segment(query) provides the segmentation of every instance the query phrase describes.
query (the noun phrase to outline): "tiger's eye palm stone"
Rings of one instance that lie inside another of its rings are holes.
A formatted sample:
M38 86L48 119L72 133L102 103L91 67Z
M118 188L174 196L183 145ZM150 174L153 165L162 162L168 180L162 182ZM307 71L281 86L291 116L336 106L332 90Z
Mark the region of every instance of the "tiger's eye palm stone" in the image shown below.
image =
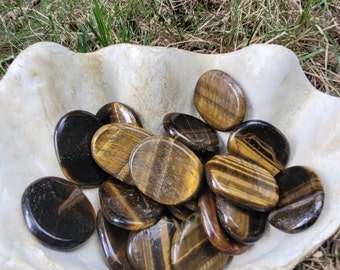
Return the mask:
M142 127L141 121L140 121L139 117L135 111L130 107L129 106L119 102L112 102L107 104L100 108L100 109L96 114L98 118L100 118L103 123L103 124L116 123L124 123L131 124L137 126Z
M130 124L118 123L113 123L102 126L94 135L92 139L91 146L92 155L94 159L101 168L114 177L126 183L133 185L130 174L128 163L130 155L135 146L145 138L153 134L144 129Z
M45 177L36 180L27 187L23 194L21 204L24 218L29 229L33 235L45 245L53 249L67 251L78 247L82 244L90 237L94 230L95 226L95 212L90 202L78 186L64 179L56 177Z
M194 95L194 103L198 112L205 121L212 127L218 130L225 131L234 127L243 121L246 110L246 101L245 96L241 87L229 74L220 70L210 70L201 75L196 85Z
M223 196L232 202L242 207L253 209L259 211L267 211L273 208L277 203L279 198L278 187L274 178L268 171L252 162L236 156L228 155L214 155L205 165L207 181L212 191L219 195Z
M106 219L112 224L127 230L140 230L151 226L157 222L160 219L163 212L163 206L160 204L150 199L143 194L134 186L129 185L117 180L109 180L102 184L99 189L99 195L102 212Z
M217 215L217 211L215 201L214 194L210 191L205 193L201 195L198 202L199 210L203 227L207 235L209 240L214 247L219 250L225 253L232 255L238 255L244 253L248 248L247 246L236 241L226 234L220 223Z
M294 166L285 169L275 177L279 186L280 196L279 202L276 206L270 213L268 218L271 225L287 233L298 233L308 228L314 224L318 218L322 210L324 203L324 190L319 176L310 168L302 166Z
M190 115L179 113L170 113L165 115L163 119L163 126L165 130L169 136L178 140L184 144L192 150L199 155L211 155L215 154L221 150L222 145L217 132L205 123L199 119Z
M223 269L231 262L232 256L226 253L221 252L214 247L210 242L207 235L204 230L202 224L200 214L197 212L188 217L179 227L179 228L175 233L172 241L171 258L174 270L192 269L203 270Z
M227 233L232 237L238 241L245 244L251 244L259 240L264 233L266 228L267 222L268 212L260 212L252 210L239 207L234 204L230 202L222 196L216 196L216 204L218 216L220 222Z
M177 223L174 219L170 219L166 217L163 217L153 226L138 232L131 232L128 242L128 247L127 252L129 260L135 270L172 270L171 259L171 242L174 234L178 227Z
M275 127L265 121L257 120L250 120L244 122L233 131L229 137L227 147L230 154L240 155L253 161L268 170L273 175L275 175L281 171L287 163L289 158L290 152L289 144L285 136Z
M102 125L101 121L94 115L85 111L76 110L65 114L59 121L56 126L54 134L54 143L58 161L63 173L68 180L79 185L88 186L93 186L98 185L105 181L110 176L100 168L93 159L91 153L91 139L93 135Z
M129 164L132 178L135 185L147 196L160 203L167 205L174 205L182 203L192 198L198 191L200 187L203 170L203 165L196 155L186 146L172 138L160 136L152 136L145 139L135 147L130 157Z
M190 216L193 212L182 204L180 205L171 205L167 207L168 211L172 214L173 217L177 218L177 219L182 221L186 220L188 216Z

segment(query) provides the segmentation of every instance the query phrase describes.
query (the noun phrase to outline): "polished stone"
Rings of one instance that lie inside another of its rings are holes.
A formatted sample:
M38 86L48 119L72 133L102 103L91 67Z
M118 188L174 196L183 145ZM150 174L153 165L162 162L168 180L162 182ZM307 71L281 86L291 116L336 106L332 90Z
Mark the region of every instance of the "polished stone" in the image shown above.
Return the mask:
M88 199L78 186L64 179L56 177L45 177L36 180L26 188L22 196L21 206L26 224L33 235L43 244L53 249L65 251L75 249L84 243L92 234L95 228L95 213L93 207Z
M279 198L278 187L274 178L268 171L252 162L236 156L228 155L214 155L206 164L205 168L207 181L212 191L228 199L239 206L260 211L267 211L273 208L276 204Z
M99 119L100 118L103 123L103 124L116 123L123 123L132 124L137 126L142 127L141 121L137 113L132 108L125 104L118 102L111 102L104 105L104 106L100 108L96 115Z
M113 123L102 126L94 135L92 139L91 146L92 156L99 166L108 173L119 180L129 184L133 184L130 175L128 163L130 155L135 146L145 138L152 135L152 133L142 128L130 124L118 123Z
M183 221L187 219L193 212L193 211L189 209L182 204L180 205L171 205L167 207L168 211L170 212L172 216L181 221Z
M270 213L268 218L271 225L287 233L298 233L310 227L315 223L322 211L324 203L324 190L320 179L316 172L315 172L310 168L302 166L294 166L285 169L275 177L279 187L280 193L280 199L276 206Z
M104 216L100 210L99 210L97 214L96 226L98 235L103 251L108 266L113 270L131 270L133 269L128 260L127 253L127 246L128 238L130 231L122 229L107 222Z
M171 257L174 270L192 269L203 270L224 269L231 262L232 256L226 253L221 252L214 247L210 242L207 235L204 230L202 224L200 214L197 212L188 217L188 219L182 223L179 228L175 233L172 242Z
M241 243L236 241L228 235L221 225L218 218L214 194L210 191L201 195L198 202L199 210L204 231L207 235L209 240L214 247L219 250L230 255L238 255L244 253L248 248L247 246Z
M117 180L110 180L103 183L99 188L99 195L101 208L103 214L109 222L119 227L129 230L140 230L151 226L157 222L160 219L163 212L163 205L160 204L150 199L140 192L135 186L129 185Z
M172 138L163 136L152 136L145 139L140 143L136 147L131 154L129 164L132 178L135 185L146 195L158 202L167 205L175 205L189 200L196 195L200 187L203 170L203 165L196 155L186 146Z
M110 176L100 168L93 159L91 153L91 139L93 135L102 125L101 121L94 115L85 111L75 110L77 111L72 111L66 114L60 119L55 128L54 135L54 145L58 161L64 175L68 180L79 185L86 186L95 186L100 184Z
M193 116L181 113L169 113L163 117L163 126L166 132L169 136L178 140L187 146L192 150L198 155L203 155L203 156L216 154L220 151L222 147L222 143L216 131L209 126L201 120Z
M194 103L198 112L207 123L215 129L224 131L229 130L242 122L245 116L246 108L246 101L244 93L241 87L230 75L223 71L219 70L209 70L200 76L195 88L194 97Z
M132 232L130 235L128 245L128 251L127 251L129 260L135 270L169 270L173 269L171 263L171 247L172 243L171 241L176 230L177 230L178 226L177 222L173 219L163 217L160 221L151 227L145 229L138 232Z
M260 212L252 210L239 207L229 201L223 197L217 195L215 199L216 201L216 206L219 220L222 226L227 233L236 240L242 243L247 244L251 244L257 241L261 238L264 233L266 229L268 213L266 212Z
M290 150L288 141L282 132L272 125L264 121L258 120L250 120L244 122L234 130L229 137L227 145L228 152L231 154L239 155L251 160L268 170L273 175L275 175L283 169L289 160Z

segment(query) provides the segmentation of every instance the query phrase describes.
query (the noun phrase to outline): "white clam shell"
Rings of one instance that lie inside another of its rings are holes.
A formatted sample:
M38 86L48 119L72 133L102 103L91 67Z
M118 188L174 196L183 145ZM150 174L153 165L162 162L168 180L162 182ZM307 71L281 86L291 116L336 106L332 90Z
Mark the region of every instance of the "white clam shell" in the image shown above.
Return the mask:
M262 119L276 126L286 135L291 147L291 157L288 165L306 165L312 167L321 177L325 191L325 205L320 217L312 227L298 234L288 235L270 226L264 237L243 255L234 258L228 269L290 269L319 246L340 227L340 165L340 98L328 96L314 89L305 77L296 57L290 50L277 45L253 45L239 51L217 55L203 55L170 48L148 47L124 44L107 47L94 53L82 54L72 52L62 46L51 43L38 43L28 48L17 57L0 83L0 177L0 269L107 269L96 232L84 246L72 252L59 252L48 249L39 244L26 228L21 210L21 196L26 186L35 179L49 175L62 176L55 155L53 143L53 133L56 123L63 114L74 109L82 109L95 113L103 105L111 101L120 101L133 107L141 116L144 126L156 132L160 131L162 118L165 113L176 111L197 115L193 102L194 87L199 75L210 69L220 69L226 71L238 81L245 90L248 104L246 119ZM85 191L98 209L97 189ZM229 134L223 134L225 140Z

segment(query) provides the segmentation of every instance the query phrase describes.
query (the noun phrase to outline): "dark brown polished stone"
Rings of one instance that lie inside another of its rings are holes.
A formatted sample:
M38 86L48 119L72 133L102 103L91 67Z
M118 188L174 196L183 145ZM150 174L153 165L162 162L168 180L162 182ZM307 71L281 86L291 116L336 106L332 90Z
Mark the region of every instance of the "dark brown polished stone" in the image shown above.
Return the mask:
M178 226L177 222L173 219L170 219L166 217L162 217L160 221L151 227L145 229L138 232L132 232L129 237L128 246L128 257L130 262L135 270L172 270L171 259L171 241L176 230L177 230Z
M97 214L97 231L107 264L113 270L131 270L133 269L128 260L127 253L127 244L128 238L130 231L122 229L107 222L104 216L100 210L99 210Z
M221 150L222 144L217 132L205 123L199 119L190 115L179 113L170 113L165 115L163 119L163 126L165 130L169 136L178 140L187 146L197 154L200 155L211 155L215 154Z
M225 232L220 223L218 218L214 195L211 191L209 191L200 196L198 203L202 224L205 231L211 244L217 249L225 253L232 255L238 255L244 253L248 248L247 246L234 240Z
M231 262L232 256L226 253L221 252L214 247L210 242L203 228L201 220L200 214L197 212L188 217L188 219L181 224L174 236L172 242L171 257L174 270L192 269L203 270L224 269Z
M99 188L99 195L102 212L106 219L111 223L119 227L129 230L140 230L151 226L157 222L160 219L163 212L163 206L160 204L150 199L143 194L134 186L129 185L117 180L110 180L103 183Z
M267 222L268 212L260 212L252 210L239 207L233 204L223 197L218 195L215 197L218 217L223 227L228 234L236 240L245 244L250 244L255 242L261 238L264 233L266 228Z
M201 162L198 158L188 147L172 138L163 136L152 136L145 139L140 143L136 147L131 154L129 162L130 171L133 181L137 188L149 197L158 202L167 205L174 205L182 203L191 199L199 190L201 183L201 178L203 171L203 166Z
M228 74L220 70L209 70L200 76L195 88L194 97L194 103L197 110L201 116L209 125L218 130L226 131L234 127L243 121L246 110L246 100L242 89L238 83Z
M23 194L21 204L24 217L27 225L32 234L45 245L53 249L67 251L78 247L82 244L90 237L94 230L95 226L95 212L90 202L78 186L64 179L56 177L45 177L36 180L27 187Z
M285 169L275 177L279 187L280 195L279 201L275 208L269 213L269 222L275 227L287 233L295 233L300 232L308 228L314 224L318 218L322 210L324 203L324 192L320 178L313 170L307 167L299 166L294 166Z
M186 220L188 216L190 216L193 212L193 211L189 209L182 204L181 205L169 206L167 208L168 210L172 215L174 217L181 221L182 221Z
M229 153L242 156L251 160L268 170L272 175L276 175L278 173L284 168L288 161L290 153L290 149L288 141L282 132L272 125L264 121L258 120L250 120L244 122L232 132L229 138L227 146Z
M111 102L101 107L97 114L96 114L98 118L100 118L103 123L103 124L116 123L123 123L132 124L137 126L142 127L142 125L138 115L137 114L132 108L125 104L118 102Z
M223 196L239 206L263 212L272 209L276 204L279 198L278 187L274 178L270 173L263 168L252 162L236 156L228 155L214 155L206 164L205 168L207 181L212 191L219 195Z
M68 180L76 184L86 186L93 186L101 184L104 181L108 179L109 175L100 168L93 159L91 153L91 139L93 135L102 125L101 121L94 115L88 112L77 110L78 111L73 111L66 114L60 119L56 126L54 133L54 141L55 149L58 161L63 173Z

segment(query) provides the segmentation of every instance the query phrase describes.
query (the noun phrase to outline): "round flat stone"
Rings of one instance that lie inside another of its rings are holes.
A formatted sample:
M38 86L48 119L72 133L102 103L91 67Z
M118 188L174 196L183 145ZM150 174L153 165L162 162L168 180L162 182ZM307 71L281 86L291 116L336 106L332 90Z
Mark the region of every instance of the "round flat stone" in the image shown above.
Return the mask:
M234 127L243 121L246 110L246 101L245 96L241 87L230 75L223 71L219 70L209 70L200 76L195 88L194 97L194 103L198 112L205 121L212 127L218 130L225 131Z
M103 124L116 123L125 123L135 125L141 127L142 127L142 125L138 115L132 108L125 104L118 102L111 102L107 104L100 108L96 115L103 123Z
M205 193L201 195L198 202L199 210L204 231L207 235L209 240L214 247L219 250L230 255L238 255L244 253L248 248L247 246L238 242L233 239L225 232L220 223L217 214L217 212L214 195L211 191Z
M219 195L223 196L227 199L236 204L243 207L263 212L272 209L278 201L279 197L278 187L274 178L268 171L252 162L236 156L228 155L214 155L206 164L205 168L207 181L212 191Z
M118 123L113 123L102 126L94 135L92 139L91 146L92 156L99 166L108 173L121 181L129 184L133 184L130 175L128 163L130 155L135 146L145 138L153 134L144 129L130 124Z
M260 212L252 210L239 207L229 201L225 198L217 195L215 199L219 221L224 229L231 237L240 242L246 244L251 244L257 241L261 238L264 233L266 228L267 222L268 212Z
M216 269L225 269L232 259L232 256L226 253L221 252L214 247L210 242L207 235L204 230L202 224L200 214L197 212L188 217L186 221L182 222L179 228L174 234L172 242L171 257L173 268L174 270L193 269L205 270Z
M165 115L163 119L163 126L166 132L169 136L178 140L184 144L192 150L198 155L211 155L215 154L221 150L222 144L220 139L216 131L209 126L204 122L197 118L190 115L179 113L170 113Z
M172 138L160 136L152 136L145 139L135 147L130 157L129 164L132 178L134 183L138 188L142 192L149 197L158 202L167 205L174 205L182 203L192 198L198 191L200 187L203 170L203 165L196 155L186 146Z
M90 237L94 230L95 226L95 212L90 202L78 186L64 179L56 177L45 177L37 180L30 184L23 193L21 204L24 218L29 229L33 235L45 245L53 249L67 251L78 247L82 244Z
M84 186L95 186L100 184L110 176L100 168L93 159L91 153L91 139L93 135L102 125L101 121L94 115L85 111L76 110L65 114L59 121L56 126L54 133L54 145L58 161L63 173L68 180L76 184Z
M160 204L150 199L143 194L134 186L129 185L117 180L110 180L103 183L99 188L99 195L102 212L105 217L111 224L129 230L140 230L151 226L157 222L160 219L163 212L163 206Z
M279 187L280 195L279 201L274 209L270 213L268 218L271 225L287 233L298 233L308 228L314 224L318 218L322 210L324 203L324 192L320 178L312 169L302 166L294 166L285 169L275 177Z
M227 145L228 151L231 154L242 156L253 161L268 170L273 175L275 175L283 169L289 160L290 150L289 144L284 134L272 125L264 121L258 120L250 120L244 122L235 129L233 131L229 137Z
M130 235L128 245L128 257L130 262L135 270L158 270L162 269L167 270L172 270L171 259L171 241L176 230L177 230L178 226L177 222L173 219L170 219L164 216L160 221L151 227L145 229L138 232L132 232Z
M97 231L107 264L110 268L116 270L131 270L133 269L128 260L127 253L127 246L128 238L130 231L128 231L113 225L107 222L100 209L97 214L97 218L96 222L97 226Z

